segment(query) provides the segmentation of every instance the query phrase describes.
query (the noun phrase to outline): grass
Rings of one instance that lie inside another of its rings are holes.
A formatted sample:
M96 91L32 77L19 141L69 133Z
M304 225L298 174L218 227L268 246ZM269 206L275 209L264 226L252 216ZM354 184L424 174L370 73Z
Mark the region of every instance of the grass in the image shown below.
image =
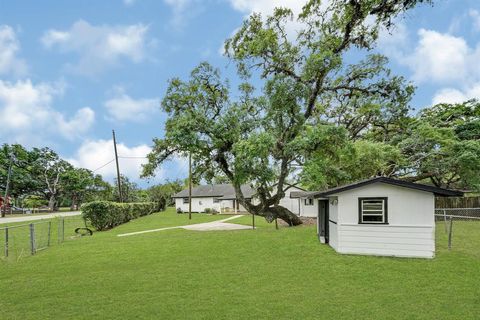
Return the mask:
M116 237L121 233L222 219L223 216L194 215L190 222L187 215L177 215L170 210L135 220L112 230L57 245L34 256L14 262L0 263L1 319L166 319L177 318L200 319L317 319L322 318L353 319L477 319L480 314L480 223L459 223L454 225L454 240L452 252L447 250L443 224L437 228L437 257L432 260L340 255L316 240L314 227L281 228L276 231L273 224L266 224L261 218L256 218L257 230L198 232L177 229L128 237ZM229 222L249 224L252 217L246 216Z

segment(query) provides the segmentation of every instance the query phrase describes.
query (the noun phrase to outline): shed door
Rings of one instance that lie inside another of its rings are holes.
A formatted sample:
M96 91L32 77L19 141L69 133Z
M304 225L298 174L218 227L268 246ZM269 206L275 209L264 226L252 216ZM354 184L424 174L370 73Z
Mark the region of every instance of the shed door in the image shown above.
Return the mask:
M329 201L327 200L319 200L319 208L317 220L317 232L319 239L320 243L328 243L329 241Z

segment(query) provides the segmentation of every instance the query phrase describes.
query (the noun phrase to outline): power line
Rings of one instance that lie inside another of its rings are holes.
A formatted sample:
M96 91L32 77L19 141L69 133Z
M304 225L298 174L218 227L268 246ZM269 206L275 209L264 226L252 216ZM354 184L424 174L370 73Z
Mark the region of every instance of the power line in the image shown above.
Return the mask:
M143 156L144 157L140 156L118 156L118 158L127 159L147 159L147 157Z
M101 169L114 161L116 160L114 159L111 160L100 167L94 170L92 170L92 173L97 171Z

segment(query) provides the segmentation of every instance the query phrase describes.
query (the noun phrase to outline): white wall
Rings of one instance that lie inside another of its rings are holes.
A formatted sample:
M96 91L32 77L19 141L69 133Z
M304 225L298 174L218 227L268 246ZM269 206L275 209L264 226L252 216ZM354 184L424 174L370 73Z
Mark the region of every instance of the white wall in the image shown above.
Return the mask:
M373 184L336 194L338 196L337 239L332 246L341 253L384 255L391 256L433 258L435 250L434 196L432 193L381 183ZM358 224L358 197L388 197L388 225ZM335 210L330 204L331 220L333 220Z
M309 217L315 217L315 219L318 215L318 199L313 199L313 205L305 205L305 199L307 198L300 198L300 216Z
M214 197L200 197L198 198L192 198L192 212L204 212L206 208L214 209L220 212L220 203L214 203L213 198ZM176 197L175 202L176 209L181 208L183 212L188 212L189 210L189 205L187 201L187 203L183 203L183 198L177 198Z
M218 213L223 212L221 213L228 212L234 212L233 200L219 200L221 201L214 204L213 197L192 197L192 212L204 212L206 208L215 209ZM188 212L189 208L189 203L183 203L183 198L175 198L175 207L180 208L184 212ZM239 205L237 212L244 212L246 211L243 206Z
M304 191L300 189L295 187L290 187L285 193L285 197L280 200L279 205L284 207L291 211L293 213L298 215L300 212L299 199L297 198L291 198L290 196L291 192L293 192Z

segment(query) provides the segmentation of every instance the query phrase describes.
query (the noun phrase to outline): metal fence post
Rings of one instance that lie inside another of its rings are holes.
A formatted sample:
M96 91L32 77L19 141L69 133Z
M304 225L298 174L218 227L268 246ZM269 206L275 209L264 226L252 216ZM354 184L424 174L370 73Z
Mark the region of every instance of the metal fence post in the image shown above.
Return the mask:
M447 221L446 210L444 209L443 211L444 215L444 219L445 233L446 233L448 232L447 227Z
M448 247L449 251L451 249L452 237L453 222L453 218L451 217L450 217L450 225L448 239Z
M51 236L51 221L49 221L48 224L48 236L47 244L48 248L50 246Z
M252 229L255 229L255 216L256 215L252 214Z
M9 226L5 227L5 257L8 257L9 253L9 231L8 227Z
M30 240L31 254L34 255L35 253L35 234L34 225L32 222L30 225Z
M62 218L62 242L64 242L65 238L65 218Z

